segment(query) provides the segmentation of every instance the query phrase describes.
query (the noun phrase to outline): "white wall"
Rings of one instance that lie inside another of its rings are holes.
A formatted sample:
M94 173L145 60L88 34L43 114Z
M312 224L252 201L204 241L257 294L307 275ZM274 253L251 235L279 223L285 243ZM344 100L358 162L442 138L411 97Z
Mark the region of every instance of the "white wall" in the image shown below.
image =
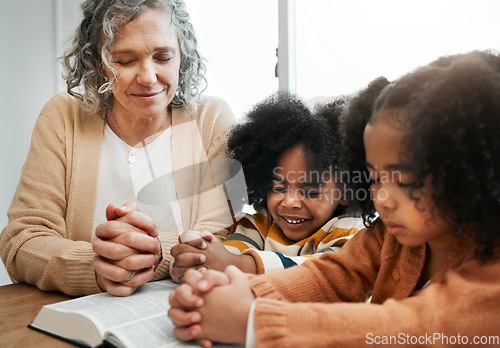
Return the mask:
M31 132L39 112L47 100L58 91L61 84L59 80L56 60L60 44L56 43L62 32L66 31L72 21L71 14L78 10L79 1L71 0L58 1L54 0L0 0L0 150L0 209L0 230L7 224L7 211L18 183L22 166L26 157L30 141ZM11 283L2 262L0 269L0 286ZM66 13L65 18L62 22L56 21L55 14L58 12L55 7L64 4L61 11ZM61 23L64 28L59 28L58 23Z

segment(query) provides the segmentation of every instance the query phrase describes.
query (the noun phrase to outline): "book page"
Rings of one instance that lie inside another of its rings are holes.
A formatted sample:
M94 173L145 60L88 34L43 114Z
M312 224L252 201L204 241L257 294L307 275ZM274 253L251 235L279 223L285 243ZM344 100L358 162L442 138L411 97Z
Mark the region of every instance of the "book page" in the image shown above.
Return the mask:
M177 339L173 333L174 325L165 313L150 317L144 320L112 328L108 333L110 335L117 338L126 347L200 347L192 343L185 343Z
M87 296L45 306L59 312L78 313L90 319L99 329L104 337L111 336L112 342L118 342L125 347L199 347L193 343L185 343L177 339L173 333L174 326L167 314L169 306L168 297L170 292L179 285L168 279L160 281L146 283L138 289L135 293L128 297L119 297L104 293ZM223 347L238 347L231 345L219 345Z
M149 300L156 300L158 307L166 308L159 313L144 317L138 319L124 324L115 326L105 334L116 338L126 347L200 347L196 344L183 342L177 339L174 334L174 325L167 315L167 311L169 307L168 298L168 294L165 296L157 296L158 292L149 292L144 295L152 294ZM243 347L240 345L214 344L214 347ZM173 287L168 290L168 293L178 285L168 282ZM164 289L161 293L165 293Z
M139 319L143 319L153 315L164 314L165 316L169 307L168 300L168 293L178 285L169 280L153 282L142 285L133 295L126 297L119 297L106 293L96 294L54 304L47 306L58 311L62 311L79 313L89 318L103 331L108 330L114 326L118 326Z

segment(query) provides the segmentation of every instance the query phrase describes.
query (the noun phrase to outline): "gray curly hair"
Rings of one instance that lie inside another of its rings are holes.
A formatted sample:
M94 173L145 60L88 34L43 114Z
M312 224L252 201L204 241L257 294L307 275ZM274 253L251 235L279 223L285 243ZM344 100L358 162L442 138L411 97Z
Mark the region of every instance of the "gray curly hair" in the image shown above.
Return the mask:
M178 87L171 103L173 107L186 107L192 110L196 109L196 100L206 87L207 83L205 77L206 67L197 47L197 39L183 0L86 0L82 4L83 19L76 31L71 46L62 58L67 89L68 93L84 102L86 109L91 113L101 113L102 117L106 119L109 110L113 107L114 99L110 89L117 79L117 72L111 65L111 54L110 50L120 26L133 20L146 10L160 8L170 15L172 23L176 29L179 40L181 52L181 60ZM105 77L104 66L113 72L114 78L110 81ZM80 93L74 90L80 87Z

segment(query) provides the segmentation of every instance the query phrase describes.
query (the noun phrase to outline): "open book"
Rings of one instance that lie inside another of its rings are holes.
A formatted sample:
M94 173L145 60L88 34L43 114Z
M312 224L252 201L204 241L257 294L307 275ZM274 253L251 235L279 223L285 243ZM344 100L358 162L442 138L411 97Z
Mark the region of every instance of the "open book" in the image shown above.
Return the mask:
M169 280L146 283L129 297L117 297L106 293L96 294L44 306L29 327L83 347L111 346L118 347L179 347L197 346L184 343L176 339L173 333L174 325L166 314L169 307L168 294L178 285Z

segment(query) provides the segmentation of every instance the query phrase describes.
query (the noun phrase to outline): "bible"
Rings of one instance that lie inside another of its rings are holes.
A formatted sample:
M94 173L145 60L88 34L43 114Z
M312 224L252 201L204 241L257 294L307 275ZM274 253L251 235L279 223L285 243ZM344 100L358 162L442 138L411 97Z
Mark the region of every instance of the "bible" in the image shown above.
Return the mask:
M169 307L168 294L178 285L169 280L146 283L129 297L119 297L104 293L86 296L44 306L29 327L42 332L82 347L159 347L192 346L178 340L173 333L174 325L166 314Z

